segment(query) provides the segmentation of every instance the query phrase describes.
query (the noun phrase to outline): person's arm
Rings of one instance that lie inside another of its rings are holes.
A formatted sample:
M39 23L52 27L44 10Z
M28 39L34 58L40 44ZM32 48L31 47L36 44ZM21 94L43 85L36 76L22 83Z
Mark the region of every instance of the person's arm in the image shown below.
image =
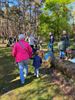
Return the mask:
M28 43L28 52L30 59L32 56L32 49L30 45Z
M42 59L40 57L40 62L42 65Z
M25 41L28 41L29 37L27 36L25 39Z

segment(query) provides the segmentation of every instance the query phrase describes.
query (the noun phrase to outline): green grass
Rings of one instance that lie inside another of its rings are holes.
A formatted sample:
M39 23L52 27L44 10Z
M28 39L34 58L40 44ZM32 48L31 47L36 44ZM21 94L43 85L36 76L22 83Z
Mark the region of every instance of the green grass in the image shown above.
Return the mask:
M68 99L64 99L65 97L62 92L61 90L60 92L59 86L54 84L52 81L50 73L45 73L45 68L44 70L41 66L40 72L40 76L41 74L40 78L36 78L33 76L33 72L32 61L30 61L29 66L29 71L30 73L26 79L26 81L24 85L22 86L20 83L19 74L18 65L17 67L14 63L14 59L11 56L11 52L10 54L11 49L9 48L0 48L0 100L12 100L10 99L15 100L70 100Z

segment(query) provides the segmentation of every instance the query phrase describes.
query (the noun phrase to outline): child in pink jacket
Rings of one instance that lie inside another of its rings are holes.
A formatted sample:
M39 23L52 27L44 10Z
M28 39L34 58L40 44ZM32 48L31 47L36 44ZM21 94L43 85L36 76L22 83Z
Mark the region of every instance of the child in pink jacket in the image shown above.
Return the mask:
M28 73L28 61L30 57L31 59L32 55L32 49L30 45L28 44L29 43L24 40L25 38L24 34L21 34L19 36L18 35L19 41L15 43L12 49L12 55L15 59L18 64L19 68L20 74L21 83L24 84L25 80L25 77ZM24 77L24 75L25 75L25 76Z

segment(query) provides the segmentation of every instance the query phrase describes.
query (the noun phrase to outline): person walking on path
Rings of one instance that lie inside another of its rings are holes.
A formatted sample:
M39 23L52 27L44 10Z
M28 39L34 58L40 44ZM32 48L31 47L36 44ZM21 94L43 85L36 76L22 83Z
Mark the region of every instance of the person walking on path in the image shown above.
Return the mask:
M39 69L42 63L42 58L40 56L39 50L37 50L34 57L33 56L33 61L34 71L34 75L37 77L39 77Z
M37 41L34 36L33 33L31 33L28 40L31 47L32 47L33 52L34 54L34 46L36 41Z
M62 37L64 41L65 48L65 52L66 50L70 45L70 43L69 36L65 30L64 30L62 35L64 35Z
M51 47L51 51L53 52L54 51L53 48L54 40L54 36L52 32L49 33L50 39L50 43L49 43Z
M59 51L60 60L63 60L65 57L65 44L63 43L65 43L63 38L62 37L58 43L58 47Z
M24 34L20 34L18 37L19 41L15 43L13 47L12 48L12 56L16 58L15 59L19 67L20 79L22 84L26 83L25 82L25 76L27 76L28 72L28 61L30 57L31 59L32 55L32 49L30 45L29 46L29 42L28 44L24 39L25 39L25 35Z

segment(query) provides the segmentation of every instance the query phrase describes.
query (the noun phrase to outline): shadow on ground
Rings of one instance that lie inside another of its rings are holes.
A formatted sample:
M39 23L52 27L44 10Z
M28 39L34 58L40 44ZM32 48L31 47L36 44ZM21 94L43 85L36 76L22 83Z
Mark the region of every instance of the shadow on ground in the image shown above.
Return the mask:
M20 87L22 86L19 79L15 79L18 77L19 77L19 73L18 66L17 67L14 63L14 60L11 55L10 53L10 49L8 48L1 48L0 53L1 57L0 55L0 95L1 95L7 92ZM26 80L25 84L28 84L35 78L31 77L33 75L29 76Z
M1 95L10 91L24 86L25 85L25 86L30 83L34 80L34 77L30 76L32 77L27 77L25 81L25 84L22 84L20 83L20 79L13 81L8 81L8 83L2 86L4 86L5 87L0 87L1 92L0 90L1 94ZM17 76L8 75L10 76L8 77L13 77L13 78Z

